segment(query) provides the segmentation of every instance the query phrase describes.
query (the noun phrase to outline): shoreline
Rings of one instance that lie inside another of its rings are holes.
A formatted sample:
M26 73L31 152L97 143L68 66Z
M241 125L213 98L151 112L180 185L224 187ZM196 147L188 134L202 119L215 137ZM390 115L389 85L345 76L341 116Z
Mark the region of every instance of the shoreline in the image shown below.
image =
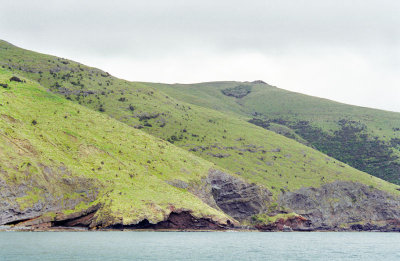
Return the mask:
M273 233L280 232L286 233L297 232L301 233L324 232L367 232L394 233L399 233L400 231L386 230L353 230L349 229L329 230L322 230L318 229L312 230L297 230L285 231L275 230L271 231L261 230L249 228L243 228L220 230L182 229L132 229L128 228L118 229L111 228L97 229L90 229L83 227L64 227L40 228L23 227L5 226L0 226L0 233L3 232L201 232L211 232L234 233L246 232L269 233Z

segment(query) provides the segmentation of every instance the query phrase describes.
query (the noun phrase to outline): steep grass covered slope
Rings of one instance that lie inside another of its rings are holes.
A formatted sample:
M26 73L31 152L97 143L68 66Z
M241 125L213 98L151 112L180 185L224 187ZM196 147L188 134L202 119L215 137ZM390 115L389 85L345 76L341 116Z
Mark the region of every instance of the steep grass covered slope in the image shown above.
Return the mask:
M0 158L1 210L2 224L18 220L29 219L45 214L53 218L59 213L69 214L83 210L95 205L101 205L91 226L106 226L118 224L134 224L145 219L154 223L164 220L173 211L187 210L199 218L208 218L225 222L230 218L218 209L212 208L188 191L168 184L167 182L177 180L191 184L199 183L214 165L166 142L153 137L100 113L95 112L50 93L33 81L17 82L8 80L14 75L0 68L0 82L4 85L0 89Z
M348 105L328 100L291 92L274 87L259 81L254 82L215 82L184 85L148 84L178 99L191 103L229 113L234 113L243 117L252 123L281 134L313 147L358 169L400 185L400 113L393 112Z

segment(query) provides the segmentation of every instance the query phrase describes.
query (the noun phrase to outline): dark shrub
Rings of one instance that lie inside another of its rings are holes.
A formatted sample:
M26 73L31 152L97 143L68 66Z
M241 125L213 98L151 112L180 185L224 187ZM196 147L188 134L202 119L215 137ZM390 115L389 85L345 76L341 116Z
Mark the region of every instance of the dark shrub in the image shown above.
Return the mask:
M241 98L247 95L251 92L251 86L243 85L239 85L233 88L228 88L220 91L225 95L228 96L231 96L237 98Z
M21 82L23 81L19 78L15 76L14 76L10 78L10 81Z

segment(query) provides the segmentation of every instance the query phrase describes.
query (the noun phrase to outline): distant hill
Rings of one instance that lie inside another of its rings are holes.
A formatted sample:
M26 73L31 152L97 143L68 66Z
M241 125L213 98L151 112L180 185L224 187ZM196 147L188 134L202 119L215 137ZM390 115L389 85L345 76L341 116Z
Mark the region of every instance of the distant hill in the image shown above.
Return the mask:
M400 113L367 108L349 105L284 90L271 86L262 82L216 82L193 84L148 84L178 99L201 106L210 108L227 113L234 113L254 124L281 134L310 146L330 156L346 163L358 169L396 184L400 184Z

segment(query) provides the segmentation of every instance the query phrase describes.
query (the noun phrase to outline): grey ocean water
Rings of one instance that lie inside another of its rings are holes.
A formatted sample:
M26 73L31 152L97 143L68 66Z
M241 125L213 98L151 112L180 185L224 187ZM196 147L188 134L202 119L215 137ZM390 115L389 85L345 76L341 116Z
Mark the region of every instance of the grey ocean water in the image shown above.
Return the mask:
M0 232L0 260L376 260L400 260L400 233L341 233L337 232L327 233L272 233L240 232L235 233L209 232Z

